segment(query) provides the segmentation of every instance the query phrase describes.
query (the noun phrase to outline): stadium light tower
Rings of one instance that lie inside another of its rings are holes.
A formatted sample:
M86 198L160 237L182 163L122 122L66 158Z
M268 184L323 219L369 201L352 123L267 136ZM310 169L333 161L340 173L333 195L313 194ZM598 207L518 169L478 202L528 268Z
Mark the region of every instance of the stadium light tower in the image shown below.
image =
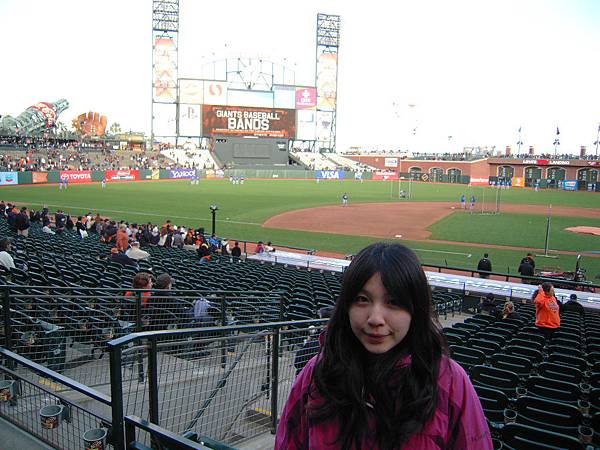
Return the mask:
M559 128L557 125L556 132L556 137L553 144L554 146L554 154L556 157L557 152L557 148L560 144L559 136L560 134Z
M598 157L598 147L600 143L600 124L598 125L596 141L594 142L595 148L595 156Z

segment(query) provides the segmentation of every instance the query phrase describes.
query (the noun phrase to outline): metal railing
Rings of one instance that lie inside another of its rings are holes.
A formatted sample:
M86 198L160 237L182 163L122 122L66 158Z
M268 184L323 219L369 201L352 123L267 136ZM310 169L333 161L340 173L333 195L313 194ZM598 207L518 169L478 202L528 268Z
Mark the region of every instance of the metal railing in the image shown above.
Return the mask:
M56 448L67 449L79 449L83 447L83 437L86 432L92 430L105 430L107 434L112 427L110 412L111 399L106 395L5 349L0 348L0 354L4 360L4 364L0 365L0 373L3 379L3 388L0 397L0 416L39 439Z
M279 399L287 397L297 373L319 350L318 335L326 321L322 320L299 321L181 330L134 333L110 342L112 398L123 398L123 403L113 402L113 422L120 425L127 416L135 415L178 435L192 432L230 445L269 431L274 432L283 406ZM139 379L136 365L141 361L147 376L144 380ZM124 432L115 425L113 435L118 436Z
M227 291L152 291L129 289L90 288L0 285L0 294L2 298L2 328L0 332L0 345L45 366L90 386L102 386L110 384L108 358L104 357L108 349L107 344L110 340L135 332L169 329L196 328L205 326L242 324L279 321L287 315L288 301L278 294L256 291L245 292Z
M3 379L11 385L11 399L5 399L0 389L0 415L40 439L58 448L81 448L83 436L89 430L102 434L105 430L105 442L117 449L153 447L172 438L180 440L181 448L200 448L185 436L207 436L213 439L201 438L207 448L220 448L206 444L212 442L227 447L267 432L275 432L278 417L296 376L302 368L319 350L318 337L327 320L312 320L135 332L106 342L108 381L94 388L45 366L52 364L48 360L36 362L2 347L0 355L4 361L0 370ZM44 406L55 406L60 423L54 428L44 428L40 411ZM138 427L133 443L131 427Z

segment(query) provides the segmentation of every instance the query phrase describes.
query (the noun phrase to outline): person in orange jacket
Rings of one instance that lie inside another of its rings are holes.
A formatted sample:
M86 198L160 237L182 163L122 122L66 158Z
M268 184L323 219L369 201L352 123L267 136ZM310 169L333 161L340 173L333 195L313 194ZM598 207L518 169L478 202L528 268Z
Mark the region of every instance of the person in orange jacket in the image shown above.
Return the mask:
M534 301L536 309L536 320L535 325L544 335L547 340L552 337L554 331L560 327L560 306L555 296L553 286L550 282L545 282L540 285Z

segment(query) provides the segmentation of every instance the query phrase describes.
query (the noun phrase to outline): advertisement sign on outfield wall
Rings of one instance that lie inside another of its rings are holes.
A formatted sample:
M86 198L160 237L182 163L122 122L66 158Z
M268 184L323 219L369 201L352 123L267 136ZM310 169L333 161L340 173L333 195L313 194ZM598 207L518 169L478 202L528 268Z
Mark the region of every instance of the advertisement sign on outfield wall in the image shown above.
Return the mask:
M48 181L48 172L33 172L32 177L32 181L34 184L39 183L47 183Z
M133 181L140 180L140 175L139 170L110 170L106 172L106 177L107 181L111 182L128 181Z
M194 178L196 174L196 170L194 169L174 169L169 171L169 175L171 179L187 179Z
M345 177L345 173L344 171L336 170L319 170L317 171L316 172L316 178L319 179L324 179L333 180L344 179Z
M470 185L484 186L488 186L489 184L489 177L471 177L470 180Z
M566 190L574 191L578 190L578 180L564 180L563 183L563 189Z
M68 183L87 183L92 181L92 175L91 171L60 171L60 179L63 180L68 179Z
M372 179L381 181L382 180L387 181L392 180L390 181L394 181L398 180L398 173L393 171L375 171L377 172L373 172L373 174Z
M18 173L16 172L0 172L0 185L13 185L18 184Z

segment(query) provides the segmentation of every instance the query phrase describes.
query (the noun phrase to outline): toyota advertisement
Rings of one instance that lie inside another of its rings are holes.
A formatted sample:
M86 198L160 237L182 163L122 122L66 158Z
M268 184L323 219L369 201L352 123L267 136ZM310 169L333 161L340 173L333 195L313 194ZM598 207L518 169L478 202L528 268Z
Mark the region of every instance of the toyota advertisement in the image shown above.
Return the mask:
M296 133L295 110L249 107L227 106L203 105L202 117L203 129L203 135L208 136L218 135L229 136L248 136L278 138L294 138Z
M92 181L92 176L91 171L60 171L60 179L64 181L64 180L68 180L68 183L88 183Z
M105 174L107 181L111 182L132 181L136 181L141 179L139 170L108 170Z

